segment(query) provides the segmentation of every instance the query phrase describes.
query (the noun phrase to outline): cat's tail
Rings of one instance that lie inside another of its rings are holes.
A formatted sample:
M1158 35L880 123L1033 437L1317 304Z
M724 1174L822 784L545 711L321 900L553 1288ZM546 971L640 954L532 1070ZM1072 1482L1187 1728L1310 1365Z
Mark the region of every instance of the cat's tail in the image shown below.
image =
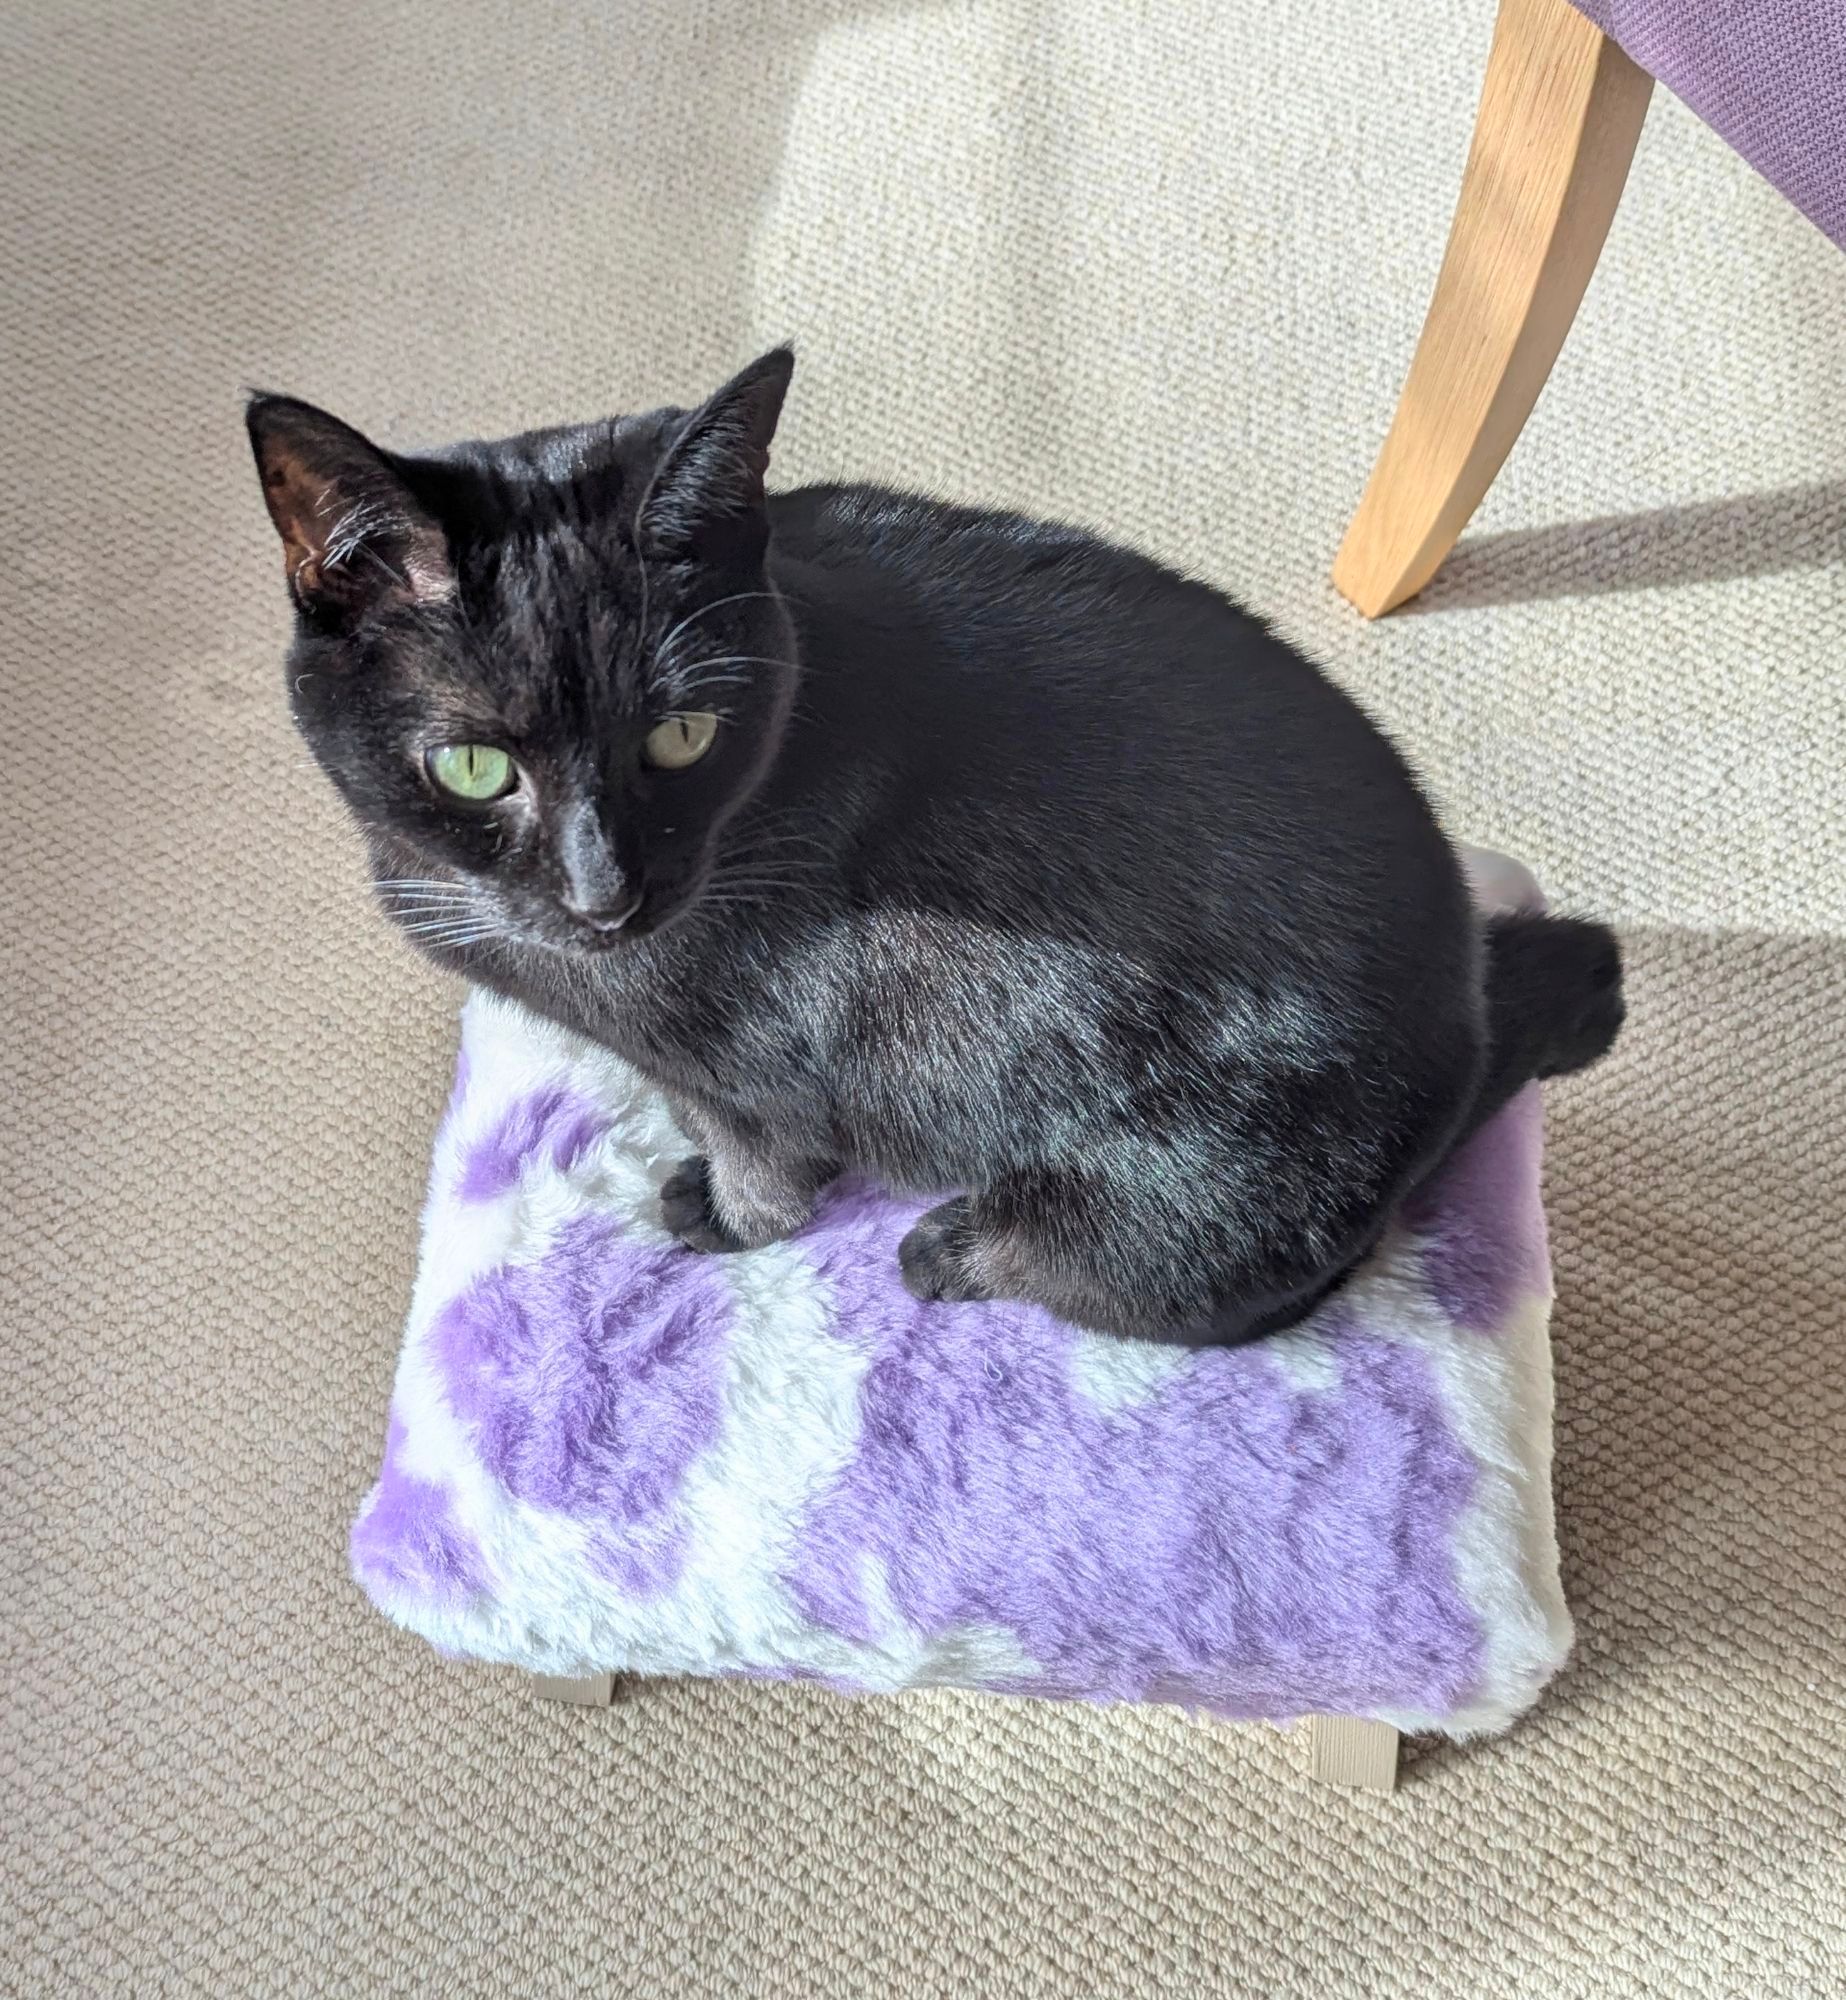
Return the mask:
M1603 924L1522 910L1498 912L1485 918L1485 980L1488 1044L1486 1069L1470 1112L1436 1164L1423 1175L1424 1186L1454 1152L1530 1081L1584 1069L1607 1055L1619 1034L1625 1015L1620 947L1614 932ZM1243 1332L1241 1339L1272 1332L1297 1322L1343 1286L1377 1246L1383 1223L1361 1250L1320 1285Z
M1524 911L1491 916L1486 925L1487 1068L1466 1128L1476 1130L1530 1080L1583 1070L1609 1052L1625 1018L1620 947L1613 931L1601 923Z

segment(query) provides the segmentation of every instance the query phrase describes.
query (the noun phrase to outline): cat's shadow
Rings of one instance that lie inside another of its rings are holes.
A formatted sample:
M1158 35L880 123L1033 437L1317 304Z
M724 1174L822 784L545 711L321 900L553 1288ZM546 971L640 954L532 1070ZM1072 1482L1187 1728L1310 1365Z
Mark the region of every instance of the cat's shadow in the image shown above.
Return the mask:
M1577 1621L1578 1649L1562 1680L1505 1745L1419 1744L1406 1767L1419 1782L1520 1755L1527 1736L1588 1743L1621 1737L1642 1705L1669 1687L1684 1730L1722 1730L1736 1687L1831 1671L1823 1658L1838 1587L1836 1541L1846 1409L1837 1338L1846 1286L1846 1239L1835 1225L1846 1175L1846 1048L1833 1028L1846 978L1846 938L1667 928L1624 932L1630 1012L1623 1038L1604 1065L1548 1087L1546 1180L1557 1290L1552 1332L1556 1394L1555 1501L1565 1589ZM1738 1797L1774 1784L1773 1776L1742 1760Z

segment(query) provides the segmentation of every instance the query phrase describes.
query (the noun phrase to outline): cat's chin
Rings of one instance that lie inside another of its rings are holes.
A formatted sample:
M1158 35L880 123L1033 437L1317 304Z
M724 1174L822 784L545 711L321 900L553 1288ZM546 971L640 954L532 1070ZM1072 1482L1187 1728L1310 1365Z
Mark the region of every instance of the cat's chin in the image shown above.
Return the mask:
M561 937L549 934L530 934L516 938L516 942L540 949L552 955L572 960L598 961L615 957L634 946L647 932L625 926L621 932L604 937L589 935Z

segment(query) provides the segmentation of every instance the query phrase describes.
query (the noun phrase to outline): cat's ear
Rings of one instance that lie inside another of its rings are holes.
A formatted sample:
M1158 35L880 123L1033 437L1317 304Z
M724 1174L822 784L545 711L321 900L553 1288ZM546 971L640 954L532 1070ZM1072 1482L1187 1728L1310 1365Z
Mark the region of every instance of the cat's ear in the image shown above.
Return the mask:
M655 470L639 510L636 529L644 551L679 558L718 558L759 552L766 534L765 483L770 446L795 364L791 349L779 346L749 365L680 423Z
M385 456L357 431L322 410L291 398L257 393L247 406L246 421L268 509L283 546L287 578L298 605L345 618L392 605L441 602L454 595L455 577L442 528L418 502Z

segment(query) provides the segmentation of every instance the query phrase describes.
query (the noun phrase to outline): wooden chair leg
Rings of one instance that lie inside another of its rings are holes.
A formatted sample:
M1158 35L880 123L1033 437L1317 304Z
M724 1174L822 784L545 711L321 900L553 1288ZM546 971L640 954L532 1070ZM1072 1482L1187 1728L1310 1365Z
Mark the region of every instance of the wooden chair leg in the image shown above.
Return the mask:
M579 1677L568 1677L537 1675L533 1677L534 1693L540 1698L581 1706L609 1706L613 1703L615 1676L611 1673Z
M1334 585L1367 617L1378 617L1417 593L1433 576L1492 482L1547 378L1577 310L1618 203L1651 94L1652 79L1566 0L1501 0L1473 139L1443 262L1416 352L1388 435L1333 567Z
M1395 1791L1400 1733L1388 1723L1351 1717L1316 1715L1309 1718L1311 1774L1320 1782L1386 1793Z

